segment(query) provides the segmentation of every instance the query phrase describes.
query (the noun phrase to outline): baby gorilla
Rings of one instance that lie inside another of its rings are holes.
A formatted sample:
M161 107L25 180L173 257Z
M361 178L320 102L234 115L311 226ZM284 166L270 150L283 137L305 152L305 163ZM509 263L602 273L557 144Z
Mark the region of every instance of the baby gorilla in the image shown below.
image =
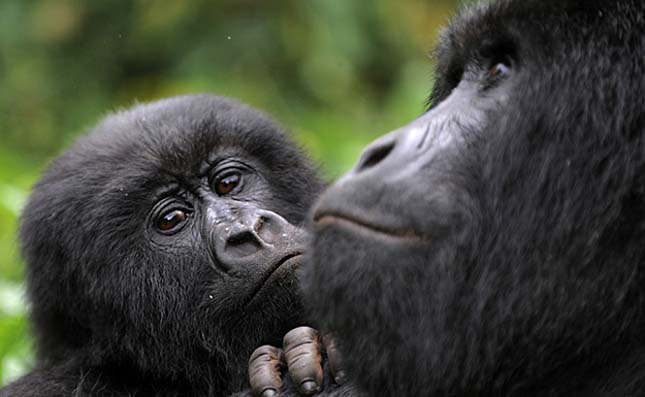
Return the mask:
M266 116L228 99L204 95L180 97L140 106L109 116L53 163L37 185L23 213L21 240L27 266L27 282L38 354L35 370L0 391L2 396L119 395L223 395L242 390L246 382L246 363L253 349L263 343L277 343L289 329L304 323L294 270L300 262L305 234L299 225L324 184L304 154Z

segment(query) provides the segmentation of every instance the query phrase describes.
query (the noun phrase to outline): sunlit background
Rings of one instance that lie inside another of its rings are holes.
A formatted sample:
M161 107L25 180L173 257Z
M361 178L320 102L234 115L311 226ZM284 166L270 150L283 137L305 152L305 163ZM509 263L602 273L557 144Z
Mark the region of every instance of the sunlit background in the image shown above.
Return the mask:
M34 360L22 280L24 271L16 236L20 209L44 166L107 112L143 101L187 93L208 92L231 96L268 112L290 129L331 180L352 167L362 147L376 137L421 115L433 75L429 55L441 27L456 10L457 0L323 0L145 1L4 0L0 2L0 385L4 385L29 369Z

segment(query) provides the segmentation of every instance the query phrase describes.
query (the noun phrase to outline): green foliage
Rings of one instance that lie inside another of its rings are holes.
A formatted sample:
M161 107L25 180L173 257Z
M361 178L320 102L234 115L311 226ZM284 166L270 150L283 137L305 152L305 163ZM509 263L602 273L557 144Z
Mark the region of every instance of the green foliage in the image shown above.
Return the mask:
M275 2L247 0L225 1L184 1L138 0L89 1L67 0L8 0L0 2L0 231L0 386L25 372L33 362L32 343L29 336L23 288L23 267L19 256L16 233L20 208L45 164L106 113L131 104L184 93L209 92L235 97L253 106L264 109L289 128L332 179L349 169L356 161L362 147L376 137L422 114L431 78L431 66L427 57L441 26L457 6L454 0L286 0Z

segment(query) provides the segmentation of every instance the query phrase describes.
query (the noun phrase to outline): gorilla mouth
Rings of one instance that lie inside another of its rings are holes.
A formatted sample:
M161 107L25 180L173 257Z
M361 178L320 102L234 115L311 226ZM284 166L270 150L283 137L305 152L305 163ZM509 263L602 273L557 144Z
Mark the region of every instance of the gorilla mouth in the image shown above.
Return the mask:
M272 280L274 275L278 275L278 273L282 273L282 270L288 268L290 264L294 263L292 267L297 267L297 261L294 260L303 256L301 252L294 252L294 253L287 255L275 263L260 279L249 295L244 305L245 307L253 301L267 285L272 284Z
M316 225L338 227L355 231L365 234L369 234L380 238L393 239L411 242L427 242L428 238L420 235L415 231L410 229L402 230L381 225L377 225L354 217L339 214L324 213L315 215L314 222Z

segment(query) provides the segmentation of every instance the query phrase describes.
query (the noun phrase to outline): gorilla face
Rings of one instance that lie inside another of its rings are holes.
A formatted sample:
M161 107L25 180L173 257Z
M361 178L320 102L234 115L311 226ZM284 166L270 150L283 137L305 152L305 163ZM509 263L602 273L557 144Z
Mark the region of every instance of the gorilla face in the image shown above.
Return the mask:
M28 267L28 283L41 364L57 364L73 360L82 367L118 368L119 383L124 384L130 368L133 374L194 382L223 393L244 383L245 363L252 350L261 343L272 342L302 322L302 308L295 284L294 270L300 262L305 235L299 225L322 184L306 158L268 118L240 104L210 95L168 99L112 115L53 163L35 190L24 212L22 239Z
M324 331L337 332L350 371L365 390L374 395L571 395L572 391L599 390L630 394L636 366L641 364L645 270L644 155L645 113L642 108L645 34L640 23L645 14L642 2L508 1L467 8L445 32L439 47L437 77L429 109L421 118L381 139L368 148L356 168L328 190L314 208L314 245L305 274L304 291Z

